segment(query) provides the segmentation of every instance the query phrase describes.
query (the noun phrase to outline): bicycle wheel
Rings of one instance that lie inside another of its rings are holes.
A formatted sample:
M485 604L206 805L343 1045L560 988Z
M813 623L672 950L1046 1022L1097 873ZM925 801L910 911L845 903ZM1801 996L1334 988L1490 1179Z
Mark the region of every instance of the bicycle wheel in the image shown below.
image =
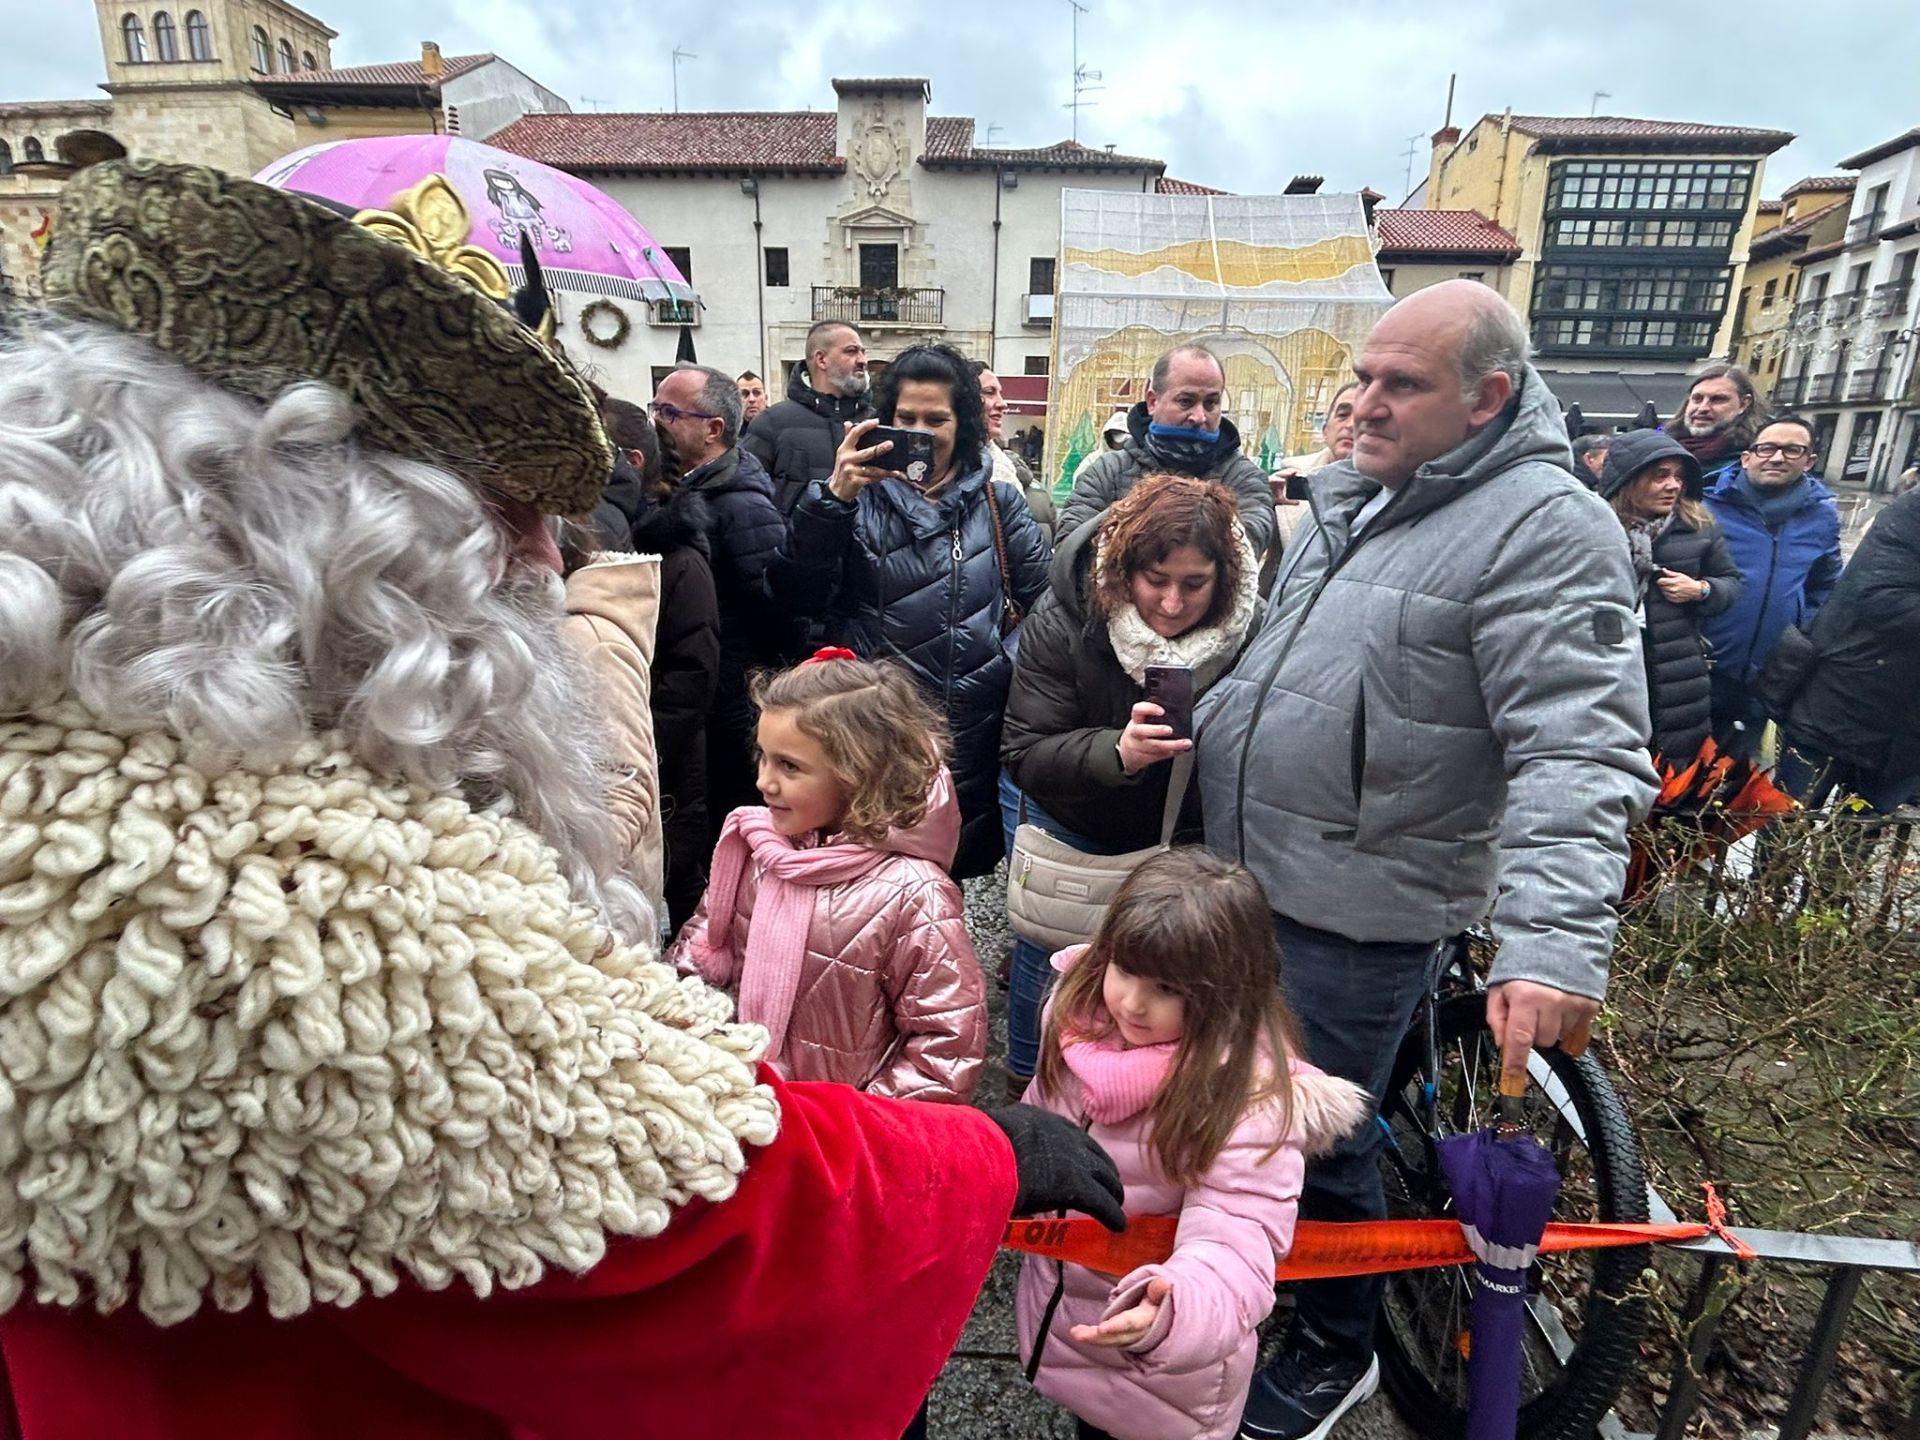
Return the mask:
M1646 1323L1646 1302L1629 1294L1650 1261L1650 1246L1542 1256L1529 1271L1519 1433L1537 1440L1586 1440L1634 1370ZM1380 1154L1390 1214L1395 1218L1450 1217L1453 1209L1432 1143L1442 1135L1469 1132L1489 1124L1501 1057L1485 1024L1485 996L1475 992L1444 1000L1437 1013L1439 1073L1429 1102L1426 1039L1418 1030L1403 1044L1381 1121L1387 1132ZM1563 1187L1552 1217L1558 1221L1645 1221L1648 1217L1645 1174L1628 1115L1601 1066L1590 1054L1575 1058L1555 1049L1534 1053L1529 1104L1535 1117L1552 1116L1551 1133L1542 1135L1560 1169ZM1466 1343L1471 1295L1468 1266L1389 1275L1378 1339L1383 1384L1402 1416L1430 1440L1459 1440L1464 1434L1467 1387Z

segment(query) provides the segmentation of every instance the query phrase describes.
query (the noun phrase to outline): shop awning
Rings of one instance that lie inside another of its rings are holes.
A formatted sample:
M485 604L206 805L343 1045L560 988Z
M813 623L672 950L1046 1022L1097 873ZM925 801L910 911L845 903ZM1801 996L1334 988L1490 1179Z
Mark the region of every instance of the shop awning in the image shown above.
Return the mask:
M1539 372L1565 411L1577 403L1590 426L1606 428L1634 421L1647 401L1652 401L1658 417L1663 421L1676 412L1688 389L1687 372L1559 371L1541 368Z

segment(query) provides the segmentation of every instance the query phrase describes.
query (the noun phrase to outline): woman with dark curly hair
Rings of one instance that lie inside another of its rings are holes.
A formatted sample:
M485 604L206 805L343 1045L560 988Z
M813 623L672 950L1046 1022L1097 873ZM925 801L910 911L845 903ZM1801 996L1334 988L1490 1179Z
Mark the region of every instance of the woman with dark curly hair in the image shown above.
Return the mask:
M825 638L866 658L892 658L904 666L945 719L952 737L951 768L964 825L952 874L961 879L991 871L1002 850L996 791L1001 722L1012 672L1012 629L1045 589L1050 546L1017 487L992 480L982 399L965 357L946 345L921 345L896 356L875 388L877 418L848 426L829 479L810 488L793 509L787 547L769 574L775 595L800 617L824 621ZM933 465L916 480L885 466L891 445L870 439L879 424L924 432L933 437Z
M1258 564L1239 522L1236 498L1220 483L1164 474L1145 478L1126 497L1064 538L1052 564L1051 586L1026 624L1006 710L1001 799L1007 844L1021 819L1088 853L1117 855L1159 842L1173 758L1192 748L1192 741L1173 737L1159 706L1144 699L1144 674L1149 664L1189 667L1196 699L1226 671L1241 649L1258 612ZM1023 1079L1031 1075L1037 1054L1039 1014L1051 974L1046 948L1020 937L1012 955L1008 1069ZM1201 829L1198 786L1188 786L1174 838L1198 841Z

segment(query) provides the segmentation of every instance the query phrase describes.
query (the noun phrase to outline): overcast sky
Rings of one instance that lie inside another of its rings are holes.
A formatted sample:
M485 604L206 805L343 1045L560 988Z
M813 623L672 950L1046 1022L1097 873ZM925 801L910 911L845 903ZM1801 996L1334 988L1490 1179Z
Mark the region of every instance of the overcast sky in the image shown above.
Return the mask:
M1442 123L1449 73L1458 72L1456 123L1497 111L1574 115L1597 113L1783 128L1800 138L1767 163L1766 194L1920 123L1913 79L1920 48L1920 5L1911 0L1754 0L1714 7L1649 0L1334 0L1088 0L1079 24L1080 62L1103 77L1080 121L1081 141L1163 159L1175 176L1245 193L1279 190L1294 173L1323 173L1331 190L1374 186L1396 204L1405 193L1407 141L1417 135L1414 180L1424 173L1429 134ZM1071 133L1072 0L978 0L969 8L937 0L729 0L707 5L646 0L310 0L303 6L340 32L333 55L339 66L412 58L429 38L450 55L491 49L569 100L575 109L671 109L671 50L694 52L679 68L682 109L828 109L833 76L927 76L936 114L974 116L980 142L1014 146L1048 144ZM82 0L0 0L0 101L95 96L102 72L93 7Z

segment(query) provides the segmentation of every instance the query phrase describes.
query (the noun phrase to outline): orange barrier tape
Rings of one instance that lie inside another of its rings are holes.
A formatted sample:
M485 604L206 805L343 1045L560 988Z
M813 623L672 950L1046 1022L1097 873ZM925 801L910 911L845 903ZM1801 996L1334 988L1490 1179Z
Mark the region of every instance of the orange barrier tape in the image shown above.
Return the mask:
M1276 1268L1277 1281L1300 1281L1450 1266L1474 1260L1460 1225L1452 1220L1413 1220L1340 1223L1299 1220L1291 1253ZM1016 1219L1008 1222L1001 1247L1075 1263L1108 1276L1121 1277L1144 1265L1165 1261L1173 1253L1178 1217L1135 1216L1126 1232L1116 1235L1092 1219ZM1692 1240L1712 1233L1706 1224L1548 1224L1539 1249L1546 1253Z

